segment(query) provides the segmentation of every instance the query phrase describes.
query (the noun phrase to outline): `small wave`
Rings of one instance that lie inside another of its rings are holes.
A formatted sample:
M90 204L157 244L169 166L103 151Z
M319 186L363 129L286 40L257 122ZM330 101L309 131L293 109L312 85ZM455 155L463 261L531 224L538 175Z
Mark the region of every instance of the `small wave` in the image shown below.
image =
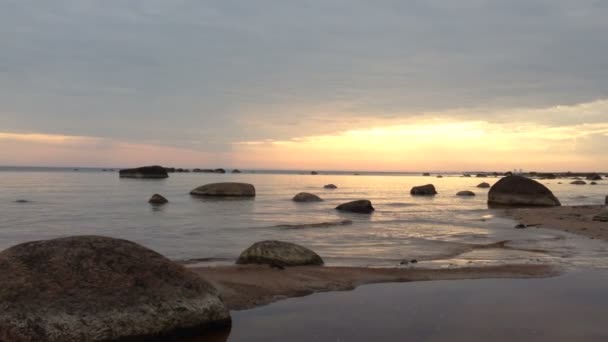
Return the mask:
M277 228L288 229L294 229L317 228L325 228L335 226L341 226L350 225L354 222L351 220L341 220L339 221L333 221L317 223L301 224L290 225L288 224L279 225L273 226Z
M406 207L417 206L420 204L409 203L393 202L395 203L390 203L382 204L383 206L394 207Z

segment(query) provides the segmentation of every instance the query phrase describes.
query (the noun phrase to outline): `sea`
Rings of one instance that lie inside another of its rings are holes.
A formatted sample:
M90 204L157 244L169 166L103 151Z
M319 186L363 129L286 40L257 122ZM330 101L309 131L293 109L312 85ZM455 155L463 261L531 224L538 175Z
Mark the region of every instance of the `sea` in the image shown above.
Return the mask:
M40 168L0 167L0 250L23 242L77 235L100 235L126 239L139 243L177 261L190 265L232 264L242 251L257 241L273 239L301 244L317 252L328 265L381 267L394 266L410 267L414 264L440 268L467 265L511 263L557 263L567 267L608 268L608 250L604 242L543 228L514 229L517 222L506 217L502 211L486 207L488 189L476 188L480 182L495 183L499 178L464 177L459 173L425 176L420 173L324 173L312 176L309 171L244 170L240 173L173 173L165 180L120 179L117 171L87 168ZM569 179L541 180L566 205L600 205L608 193L608 180L601 181L596 185L571 185ZM216 182L245 182L255 185L257 197L249 199L213 199L193 197L188 193L198 186ZM334 208L339 204L358 199L370 199L376 210L370 215L339 212ZM410 188L433 183L439 194L431 197L411 197ZM300 191L319 195L324 201L313 203L295 203L291 198ZM147 201L155 192L164 196L171 202L163 206L152 206ZM478 249L473 247L505 240L510 248ZM456 192L469 189L477 194L473 197L457 197ZM323 189L329 183L337 185L337 189Z

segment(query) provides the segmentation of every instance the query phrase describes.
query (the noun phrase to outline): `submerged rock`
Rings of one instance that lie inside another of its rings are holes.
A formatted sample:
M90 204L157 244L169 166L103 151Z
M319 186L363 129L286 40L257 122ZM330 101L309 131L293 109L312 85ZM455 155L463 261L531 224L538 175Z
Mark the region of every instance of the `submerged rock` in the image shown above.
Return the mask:
M456 194L458 196L475 196L475 193L471 191L461 191Z
M310 174L313 175L318 175L318 172L316 171L311 171Z
M559 201L548 188L538 182L528 178L521 176L514 175L505 177L501 179L489 189L488 198L488 206L559 206L562 204Z
M263 264L285 266L323 265L323 261L321 257L313 251L305 247L295 244L287 242L272 240L268 240L255 243L240 254L236 264Z
M232 170L233 175L234 174L238 174L242 172L241 171L237 169L236 169Z
M236 183L227 182L223 183L217 183L207 184L194 189L190 193L191 195L202 196L234 197L254 197L256 194L255 188L252 184L244 183Z
M426 185L420 186L416 186L411 189L410 194L413 195L429 196L438 194L433 184L428 184Z
M491 185L490 184L486 182L483 182L479 184L476 186L479 188L490 188Z
M155 194L149 199L148 203L152 204L159 205L165 204L169 202L166 198L159 194Z
M370 214L375 210L372 204L369 200L357 200L342 204L336 207L337 210L342 211L346 211L356 213Z
M154 166L148 166L129 169L123 169L119 171L119 177L124 178L136 178L157 179L161 179L168 178L168 174L165 168L161 166L156 165Z
M0 340L16 342L46 341L50 342L140 340L197 331L215 325L229 324L230 316L227 308L219 297L215 288L194 273L151 250L129 241L97 236L79 236L51 240L27 242L0 252Z
M323 187L326 189L337 189L337 186L333 184L328 184Z
M423 173L423 176L430 176L430 173Z
M584 181L580 180L576 180L572 182L569 184L576 185L583 185L588 184Z
M305 192L301 192L294 196L292 200L296 202L319 202L323 200L318 196L310 193Z

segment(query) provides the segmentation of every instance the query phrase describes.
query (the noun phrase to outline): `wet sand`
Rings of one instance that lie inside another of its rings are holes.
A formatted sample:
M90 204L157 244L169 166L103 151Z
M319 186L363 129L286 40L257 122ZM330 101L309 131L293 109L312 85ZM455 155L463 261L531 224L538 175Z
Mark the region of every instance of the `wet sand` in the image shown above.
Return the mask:
M603 211L608 210L607 206L564 206L560 207L538 208L523 208L505 209L506 216L514 219L521 223L531 227L526 228L530 229L535 227L558 230L581 235L594 239L598 239L608 241L608 222L593 221L593 217Z
M399 268L334 267L306 266L281 269L260 265L247 265L200 267L191 268L217 287L222 297L231 310L241 310L263 305L287 298L303 296L318 292L351 290L360 285L376 283L442 280L480 279L497 278L538 278L554 276L559 274L559 268L547 265L528 265L510 265L479 267L469 267L445 269Z

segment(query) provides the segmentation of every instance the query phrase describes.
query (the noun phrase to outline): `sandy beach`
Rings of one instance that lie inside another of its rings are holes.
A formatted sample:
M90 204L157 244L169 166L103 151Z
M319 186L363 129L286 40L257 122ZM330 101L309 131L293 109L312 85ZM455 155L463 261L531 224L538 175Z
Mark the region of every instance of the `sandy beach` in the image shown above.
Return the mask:
M321 267L313 266L291 267L283 269L262 265L248 265L193 267L190 268L215 285L231 310L242 310L265 305L287 298L303 296L318 292L351 290L361 285L377 283L449 280L510 278L538 278L554 276L560 274L561 269L557 265L535 264L512 264L493 266L448 268L434 269L411 267L404 268L396 267L375 268L371 267ZM579 234L594 239L608 240L608 223L593 221L593 217L607 208L604 206L564 206L547 208L512 208L503 210L505 216L514 220L514 224L519 223L526 225L527 229L544 228ZM498 249L505 248L517 250L500 243L474 246L470 249Z
M566 206L542 208L514 208L505 210L506 216L512 218L525 225L530 229L535 227L549 229L559 230L588 237L591 239L598 239L608 241L608 222L593 221L593 217L604 211L608 210L606 206L599 206Z
M225 302L231 310L242 310L264 305L283 299L308 295L317 292L351 290L360 285L375 283L402 282L441 280L483 279L492 278L537 278L553 276L559 274L559 269L548 265L514 265L483 267L470 267L447 269L336 267L303 266L278 269L263 265L197 267L192 269L216 286Z

